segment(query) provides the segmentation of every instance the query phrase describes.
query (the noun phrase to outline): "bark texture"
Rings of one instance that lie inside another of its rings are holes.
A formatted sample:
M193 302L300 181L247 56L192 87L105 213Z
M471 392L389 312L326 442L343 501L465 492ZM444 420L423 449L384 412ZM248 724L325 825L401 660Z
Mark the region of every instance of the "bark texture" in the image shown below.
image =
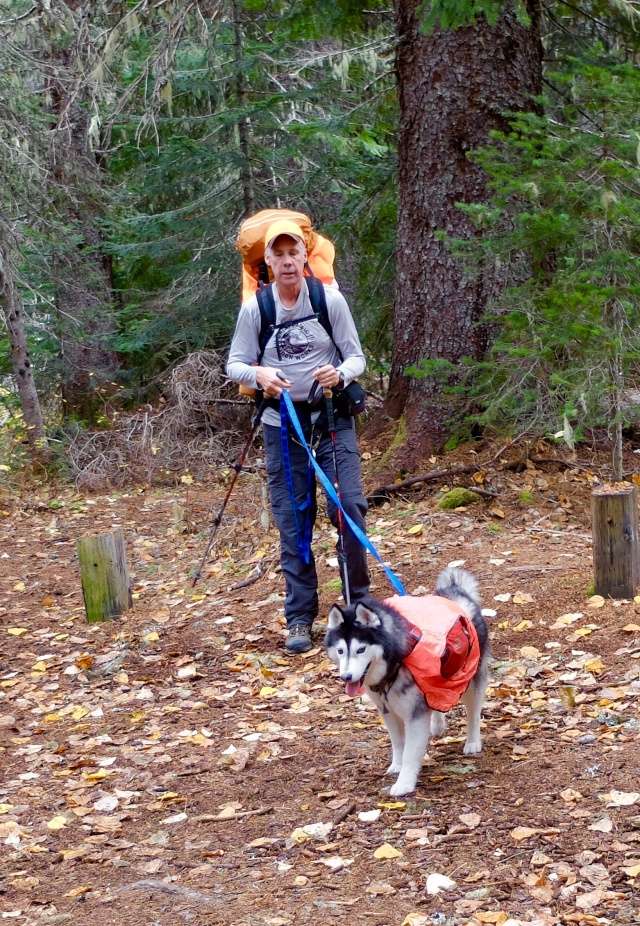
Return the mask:
M0 238L0 304L9 336L13 374L20 399L23 416L32 457L36 461L41 460L46 451L47 443L41 408L34 380L28 349L23 307L13 276L8 247Z
M406 416L407 442L401 456L412 466L420 457L440 448L447 437L447 424L454 407L431 378L411 379L404 376L405 367L424 358L444 358L456 363L464 356L483 357L487 344L487 333L479 322L489 299L505 284L505 270L490 265L478 279L466 279L462 265L435 236L439 229L452 236L467 238L477 233L469 219L455 207L456 202L479 202L487 198L484 173L466 155L487 141L490 130L505 127L505 111L532 107L531 95L540 92L542 52L537 1L528 3L532 22L526 29L508 9L494 28L481 19L473 26L425 35L419 31L419 0L396 0L397 46L396 64L400 103L399 158L399 208L396 291L394 317L394 354L386 409L392 417Z

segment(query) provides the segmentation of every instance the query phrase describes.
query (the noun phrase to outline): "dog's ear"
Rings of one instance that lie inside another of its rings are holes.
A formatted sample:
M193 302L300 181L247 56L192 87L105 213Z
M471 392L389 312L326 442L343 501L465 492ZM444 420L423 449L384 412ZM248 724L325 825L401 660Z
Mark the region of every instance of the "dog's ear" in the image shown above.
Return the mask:
M331 609L328 616L328 629L333 630L338 628L344 621L344 617L337 605L333 605Z
M377 613L361 603L356 604L355 622L362 626L374 628L381 626L381 620Z

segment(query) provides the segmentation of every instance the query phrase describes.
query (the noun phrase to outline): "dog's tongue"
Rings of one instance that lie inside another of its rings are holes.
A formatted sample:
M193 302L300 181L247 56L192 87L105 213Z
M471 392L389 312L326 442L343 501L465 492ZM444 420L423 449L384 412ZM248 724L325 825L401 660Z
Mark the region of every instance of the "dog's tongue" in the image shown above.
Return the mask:
M356 682L347 682L345 688L347 696L354 697L361 695L364 691L364 686L361 681Z

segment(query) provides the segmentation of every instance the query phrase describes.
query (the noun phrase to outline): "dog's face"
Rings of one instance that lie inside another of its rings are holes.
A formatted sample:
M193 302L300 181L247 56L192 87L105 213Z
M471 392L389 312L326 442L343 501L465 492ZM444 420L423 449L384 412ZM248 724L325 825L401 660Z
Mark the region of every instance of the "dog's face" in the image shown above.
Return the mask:
M355 607L348 608L343 611L335 604L328 615L328 629L325 641L328 656L338 668L341 680L345 682L347 694L354 696L361 693L364 682L375 683L378 675L377 668L384 659L384 649L379 637L382 626L381 618L377 613L359 602Z

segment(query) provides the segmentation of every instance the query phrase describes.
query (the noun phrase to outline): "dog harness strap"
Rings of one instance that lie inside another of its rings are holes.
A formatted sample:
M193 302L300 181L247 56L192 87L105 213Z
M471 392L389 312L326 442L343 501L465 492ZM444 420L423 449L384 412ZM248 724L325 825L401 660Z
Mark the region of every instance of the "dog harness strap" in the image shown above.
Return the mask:
M285 408L289 419L300 442L306 449L310 463L313 468L327 495L342 513L345 521L356 538L365 549L380 563L392 586L399 596L405 596L406 592L402 583L395 573L383 562L379 553L366 535L347 513L344 509L337 493L333 485L317 462L306 440L292 401L287 391L283 390L281 394L281 417Z

